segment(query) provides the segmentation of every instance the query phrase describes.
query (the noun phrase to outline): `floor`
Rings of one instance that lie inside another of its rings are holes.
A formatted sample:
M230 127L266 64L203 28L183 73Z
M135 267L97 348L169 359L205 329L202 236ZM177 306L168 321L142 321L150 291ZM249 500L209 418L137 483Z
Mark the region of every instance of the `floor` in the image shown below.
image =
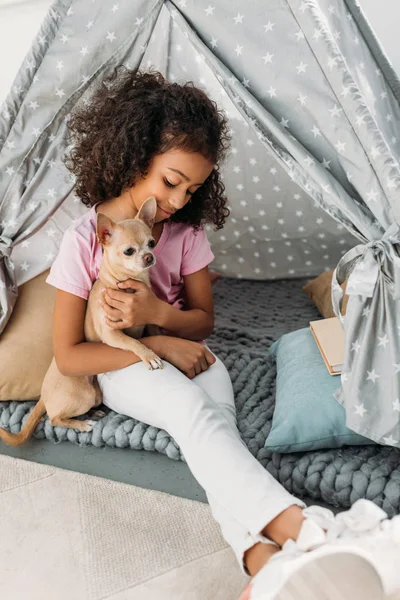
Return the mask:
M0 442L0 454L87 474L125 483L152 490L162 491L180 497L205 502L207 501L203 488L197 483L186 464L181 461L175 461L157 452L153 452L114 448L80 447L69 442L55 444L46 440L40 440L32 438L26 445L19 448L12 448ZM321 502L305 498L307 504L316 504L327 507L337 513L336 509Z

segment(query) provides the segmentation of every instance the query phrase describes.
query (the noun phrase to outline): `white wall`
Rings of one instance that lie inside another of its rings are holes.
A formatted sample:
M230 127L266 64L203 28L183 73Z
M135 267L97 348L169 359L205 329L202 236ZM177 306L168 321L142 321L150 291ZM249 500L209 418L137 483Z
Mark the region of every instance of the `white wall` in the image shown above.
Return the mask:
M0 0L0 105L8 93L16 74L28 51L53 0Z
M16 74L33 40L50 5L53 0L0 0L0 54L1 60L0 83L0 104L6 96ZM400 76L400 42L399 38L400 10L400 0L359 0L370 22L394 66Z
M400 76L400 34L399 30L400 20L400 0L359 0L359 2L386 53L391 61L399 76Z

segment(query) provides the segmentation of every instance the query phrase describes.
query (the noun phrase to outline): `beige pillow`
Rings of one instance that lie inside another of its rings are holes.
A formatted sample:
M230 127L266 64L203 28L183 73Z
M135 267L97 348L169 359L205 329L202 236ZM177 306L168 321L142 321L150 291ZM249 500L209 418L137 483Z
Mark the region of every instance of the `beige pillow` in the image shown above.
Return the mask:
M334 317L335 315L332 305L331 294L331 286L334 269L323 273L319 276L304 286L302 290L315 304L321 315L325 318ZM342 314L345 314L348 300L348 297L345 293L342 306ZM341 286L344 292L345 291L347 280Z
M11 317L1 337L0 344L0 363L1 367L0 382L0 401L9 400L24 400L35 399L39 397L44 376L50 364L53 355L52 342L53 310L56 292L54 287L45 283L49 269L20 287L17 302Z

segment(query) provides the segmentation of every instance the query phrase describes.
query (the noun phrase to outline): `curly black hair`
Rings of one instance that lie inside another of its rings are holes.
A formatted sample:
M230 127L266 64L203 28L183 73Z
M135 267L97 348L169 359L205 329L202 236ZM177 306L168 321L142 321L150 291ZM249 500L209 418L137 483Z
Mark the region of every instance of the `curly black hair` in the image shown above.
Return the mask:
M191 197L191 202L174 214L170 220L191 224L196 229L203 223L213 223L216 230L222 228L229 214L225 192L219 169L229 149L230 137L227 119L214 102L191 82L182 84L168 82L158 71L131 70L121 66L105 79L86 104L80 104L72 113L68 122L70 151L64 158L65 165L75 176L75 192L85 205L90 207L97 203L120 195L126 189L133 186L138 176L146 176L150 161L154 156L175 149L200 153L215 165L210 175Z

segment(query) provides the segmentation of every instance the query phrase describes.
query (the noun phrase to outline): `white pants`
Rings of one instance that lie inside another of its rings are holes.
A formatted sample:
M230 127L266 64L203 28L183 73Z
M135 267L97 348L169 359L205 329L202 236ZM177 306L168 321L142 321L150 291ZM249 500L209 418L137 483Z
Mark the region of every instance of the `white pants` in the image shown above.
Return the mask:
M287 492L252 455L241 438L237 428L233 390L229 375L223 363L217 358L216 363L191 380L165 360L163 370L149 371L142 362L137 363L122 369L97 375L103 395L104 404L113 410L167 431L179 445L189 468L206 493L214 517L221 527L222 534L235 553L243 572L248 573L243 564L243 553L257 542L269 543L267 539L260 533L268 523L291 505L306 506L302 502Z

